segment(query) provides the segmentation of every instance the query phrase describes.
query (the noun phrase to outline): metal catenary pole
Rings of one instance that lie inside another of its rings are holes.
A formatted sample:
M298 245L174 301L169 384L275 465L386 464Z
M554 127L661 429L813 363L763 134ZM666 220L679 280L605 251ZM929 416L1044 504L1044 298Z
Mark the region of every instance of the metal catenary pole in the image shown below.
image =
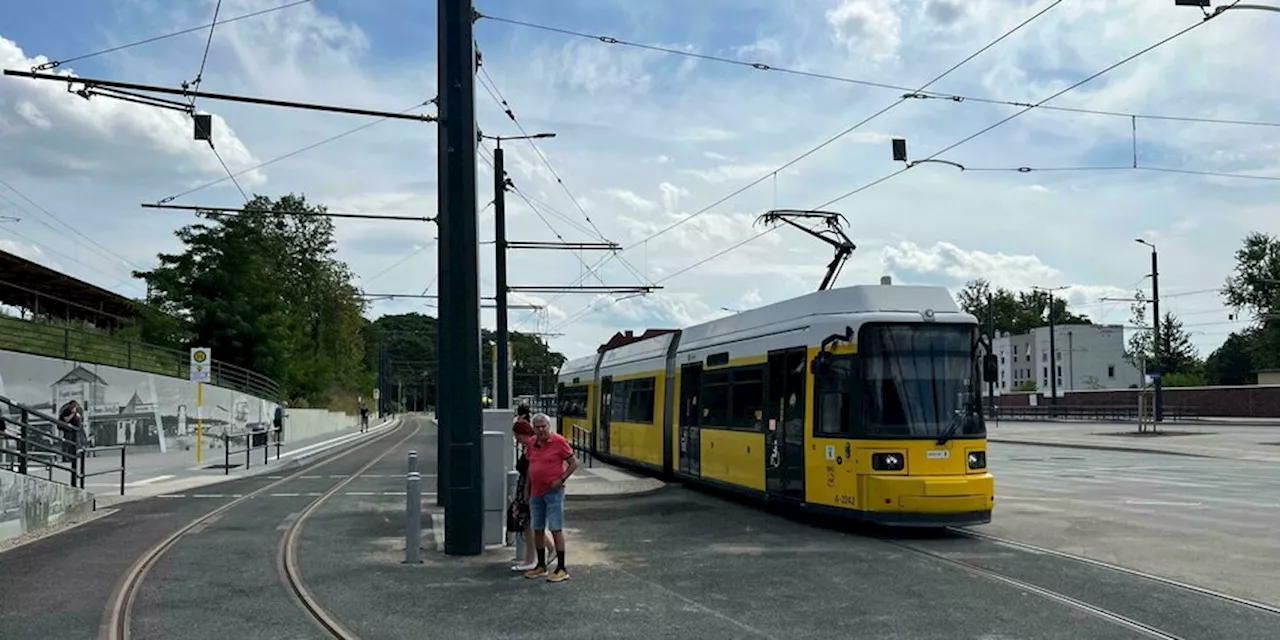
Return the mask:
M438 55L440 128L438 156L439 293L438 348L440 437L442 448L439 473L445 493L445 553L452 555L479 555L483 550L483 487L481 437L482 425L480 371L480 317L478 242L478 220L476 202L476 155L475 86L474 9L472 0L438 0Z
M1163 422L1163 387L1162 380L1165 368L1162 366L1160 324L1158 272L1158 254L1156 249L1152 246L1151 259L1152 287L1153 298L1152 302L1153 322L1153 358L1155 366L1154 396L1155 422Z

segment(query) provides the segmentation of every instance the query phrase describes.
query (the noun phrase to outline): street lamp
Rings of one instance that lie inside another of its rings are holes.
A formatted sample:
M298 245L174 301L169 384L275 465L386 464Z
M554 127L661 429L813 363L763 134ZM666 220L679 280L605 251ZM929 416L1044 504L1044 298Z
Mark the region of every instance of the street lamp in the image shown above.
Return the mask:
M507 242L505 232L505 192L509 184L504 170L504 153L501 147L502 140L526 140L554 138L555 133L541 133L519 136L490 136L480 133L480 138L494 140L497 144L493 153L495 194L494 206L495 216L495 261L496 299L497 369L494 382L494 408L510 409L510 388L508 374L510 367L508 345L508 296L509 292L506 265Z
M1048 310L1048 321L1050 334L1050 369L1049 373L1051 406L1056 408L1050 415L1056 416L1057 392L1056 339L1056 332L1054 320L1054 305L1055 299L1054 292L1067 289L1067 285L1052 288L1042 287L1032 287L1033 289L1047 293L1049 297Z
M1280 12L1280 7L1252 4L1241 4L1238 2L1228 5L1218 7L1211 12L1207 9L1211 6L1211 0L1175 0L1175 6L1188 6L1201 8L1206 20L1213 18L1228 10L1254 10L1276 12Z
M1163 390L1162 379L1163 373L1161 365L1160 352L1161 341L1160 336L1159 292L1158 283L1158 251L1154 244L1141 238L1136 238L1135 242L1151 247L1152 306L1153 328L1152 337L1153 341L1152 360L1154 365L1155 409L1155 422L1163 422Z

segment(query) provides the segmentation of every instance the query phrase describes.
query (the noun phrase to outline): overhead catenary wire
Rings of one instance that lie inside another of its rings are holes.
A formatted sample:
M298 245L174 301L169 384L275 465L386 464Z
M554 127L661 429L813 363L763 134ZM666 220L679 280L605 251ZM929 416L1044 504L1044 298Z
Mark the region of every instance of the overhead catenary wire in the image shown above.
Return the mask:
M776 175L780 172L801 161L897 107L907 100L908 96L902 96L885 107L803 153L770 172L743 186L723 197L632 245L644 244L689 221ZM1063 0L1055 0L1046 6L919 87L914 91L922 91L933 85L991 48L1003 41L1060 4ZM772 227L691 266L668 275L657 283L664 282L686 272L692 268L704 264L714 258L725 254L774 231L780 227ZM563 322L556 330L564 327Z
M32 71L38 71L56 68L66 64L155 42L199 31L219 25L223 25L308 3L313 0L298 0L294 2L245 14L219 21L190 28L121 45L68 58L50 61L33 67Z
M520 122L513 109L491 78L483 64L478 66L481 72L481 76L477 78L480 84L516 126L558 184L594 231L595 235L605 242L612 243L599 229L579 201L573 194L545 155ZM646 279L637 269L622 257L618 256L619 260L642 284Z
M0 184L6 187L33 207L75 234L79 236L100 250L99 254L110 259L114 258L132 269L143 270L142 267L104 246L75 227L67 223L44 207L37 203L4 179L0 177Z
M1195 23L1135 53L1128 56L1089 76L1058 91L1034 104L1028 106L936 152L923 160L930 160L961 146L1061 96L1146 54L1204 25L1211 19L1211 17ZM819 206L814 209L823 209L889 180L902 174L919 165L911 164L897 171L865 184Z
M391 118L380 118L321 140L235 173L231 176L211 181L173 195L158 200L160 204L168 203L243 175L247 173L261 169L284 160L292 158L319 147L331 143L385 122ZM399 111L398 113L405 114L424 107L437 101L433 98Z
M833 74L806 71L781 67L763 63L699 53L661 46L623 40L609 36L591 34L569 29L481 13L480 18L502 23L591 40L606 44L623 46L748 68L753 70L779 73L882 89L907 92L912 99L934 99L959 103L968 102L1018 107L1031 106L1029 102L918 90L902 85L864 80ZM1150 114L1060 106L1040 106L1046 110L1137 119L1263 127L1280 127L1280 122L1173 115Z

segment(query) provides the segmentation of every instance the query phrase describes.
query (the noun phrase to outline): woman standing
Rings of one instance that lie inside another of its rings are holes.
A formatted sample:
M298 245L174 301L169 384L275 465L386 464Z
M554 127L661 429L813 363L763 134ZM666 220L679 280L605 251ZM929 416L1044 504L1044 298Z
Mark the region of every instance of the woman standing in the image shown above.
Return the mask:
M537 561L528 495L528 479L529 463L526 453L535 436L534 428L528 420L528 407L521 405L522 412L517 417L513 426L514 437L519 446L515 465L519 476L516 495L511 504L508 515L508 531L522 531L524 540L524 563L512 566L510 570L522 572L531 570L537 566ZM548 538L544 548L554 548L549 539L550 535L543 532Z

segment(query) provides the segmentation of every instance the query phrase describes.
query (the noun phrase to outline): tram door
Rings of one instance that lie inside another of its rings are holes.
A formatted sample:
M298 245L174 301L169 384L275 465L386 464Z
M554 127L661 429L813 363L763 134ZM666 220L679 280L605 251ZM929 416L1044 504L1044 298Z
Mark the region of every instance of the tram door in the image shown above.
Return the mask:
M769 495L799 500L804 500L804 430L805 408L806 350L804 347L768 353L768 380L766 424L766 488Z
M679 425L680 459L680 471L695 476L700 475L700 414L699 398L702 363L684 365L681 370Z
M610 455L610 426L612 410L612 377L605 377L601 379L599 404L597 405L599 418L598 427L598 451L606 455Z

